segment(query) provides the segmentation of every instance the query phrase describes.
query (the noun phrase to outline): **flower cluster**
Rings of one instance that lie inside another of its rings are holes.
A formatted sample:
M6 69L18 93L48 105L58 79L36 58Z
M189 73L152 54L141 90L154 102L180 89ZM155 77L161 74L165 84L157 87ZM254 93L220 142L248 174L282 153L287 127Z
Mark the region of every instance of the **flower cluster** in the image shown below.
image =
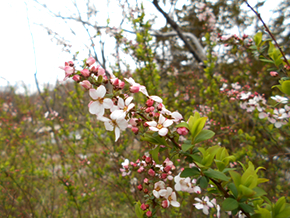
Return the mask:
M250 91L242 91L242 89L249 89L248 86L241 87L238 83L231 84L231 88L228 88L228 84L224 83L220 89L221 92L226 94L230 99L231 101L240 100L240 107L248 112L252 112L256 109L259 113L259 119L267 119L270 123L274 124L276 128L279 128L287 123L289 119L290 115L290 108L288 105L284 105L284 107L276 108L272 108L272 106L268 105L266 100L264 96L257 93L257 92L253 93ZM270 98L276 102L275 106L288 103L288 98L277 95ZM273 72L270 73L274 74Z
M116 77L111 73L107 73L110 75L110 79L108 80L105 70L99 66L95 66L95 60L90 57L86 62L86 66L80 71L75 70L73 62L66 62L64 67L59 67L65 71L65 80L71 76L75 81L80 83L83 87L89 90L89 94L91 98L91 101L88 105L90 113L96 115L96 118L104 123L106 130L115 132L115 140L117 141L120 136L120 132L125 130L129 126L135 134L139 132L138 126L143 119L139 119L139 124L135 122L138 119L133 117L136 115L134 108L133 97L125 94L123 95L113 95L113 97L106 97L109 95L109 91L105 86L109 81L111 86L112 84L114 90L123 90L125 83ZM177 112L172 112L166 109L162 103L162 100L159 96L149 95L146 87L135 82L133 78L124 78L130 85L129 89L131 93L135 93L142 92L148 99L146 103L147 108L140 108L149 116L145 118L144 125L149 127L149 130L158 132L159 136L165 136L168 132L168 127L174 123L172 122L178 122L182 119L182 115ZM154 105L155 102L159 104L155 108Z
M259 113L259 118L262 119L268 118L267 119L270 123L274 124L276 128L280 128L283 125L287 124L288 121L290 116L290 108L287 104L282 108L276 108L272 109L267 103L266 99L262 96L258 94L256 94L253 98L252 95L250 95L246 96L242 99L246 101L240 103L240 107L243 109L247 110L247 112L251 112L255 110L256 108ZM278 95L270 97L279 104L286 104L289 100L287 98Z
M181 142L188 133L193 134L193 131L198 131L198 135L206 124L206 118L200 118L199 113L191 118L191 122L184 122L181 114L177 111L172 112L165 107L162 100L159 96L151 95L147 91L146 87L138 83L132 78L123 78L128 83L130 93L124 93L125 82L124 82L111 73L106 71L100 66L96 64L94 58L88 58L85 63L82 70L76 70L73 62L67 62L64 67L60 67L65 71L65 76L64 80L71 78L85 88L88 92L91 99L88 105L88 109L91 114L95 115L97 120L103 122L107 131L115 131L115 142L120 138L121 132L129 128L136 134L141 134L148 135L156 140L162 140L156 143L152 143L151 151L161 148L166 148L166 143L170 140L178 150L182 148L174 138L177 137ZM124 158L120 170L123 177L131 177L131 192L138 190L144 193L144 198L146 203L140 203L140 209L149 217L154 215L154 208L158 203L161 208L180 207L180 202L178 202L176 192L186 192L190 194L201 194L202 190L198 185L197 180L189 177L184 178L179 174L175 172L176 168L173 162L167 157L162 164L157 164L154 158L148 152L143 155L142 159L132 162ZM210 202L208 197L202 197L201 199L195 198L196 203L192 205L198 209L202 209L204 214L209 215L209 209L215 207L217 211L217 215L219 218L219 206L214 199ZM145 106L135 105L134 98L130 95L141 92L147 99ZM204 106L199 106L205 115L214 109ZM197 119L201 126L193 130L192 125L193 119ZM140 183L134 176L134 174L141 174L146 178ZM239 84L233 84L232 88L237 92L240 88ZM205 130L203 138L211 134L209 130ZM173 124L179 125L175 129ZM195 164L192 165L197 168Z

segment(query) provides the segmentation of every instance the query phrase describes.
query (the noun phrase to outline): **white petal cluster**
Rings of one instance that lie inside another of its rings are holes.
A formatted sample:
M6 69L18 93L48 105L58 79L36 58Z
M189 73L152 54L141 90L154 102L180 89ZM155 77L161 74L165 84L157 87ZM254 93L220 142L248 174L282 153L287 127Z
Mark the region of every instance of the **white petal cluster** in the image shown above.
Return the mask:
M159 132L157 133L161 136L163 136L167 135L168 131L168 130L167 126L168 127L173 124L173 121L165 118L161 113L159 117L158 124L156 121L152 121L146 122L148 125L150 130L152 131Z

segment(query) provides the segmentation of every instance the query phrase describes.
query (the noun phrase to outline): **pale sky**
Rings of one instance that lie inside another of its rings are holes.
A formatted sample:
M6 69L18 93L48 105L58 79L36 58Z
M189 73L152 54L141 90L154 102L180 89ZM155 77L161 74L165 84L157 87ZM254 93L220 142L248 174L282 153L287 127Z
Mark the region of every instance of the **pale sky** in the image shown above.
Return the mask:
M58 67L63 65L65 61L71 60L71 55L62 51L62 47L51 41L51 36L48 35L46 30L37 24L43 24L57 32L67 34L69 28L62 20L54 17L32 0L26 0L27 5L24 0L15 0L11 1L1 1L0 6L0 16L2 31L0 43L1 52L0 55L1 64L0 81L0 87L6 86L8 80L10 85L18 85L19 88L24 83L30 90L35 91L34 73L36 72L35 61L36 59L37 73L37 77L41 85L49 83L54 85L57 80L62 80L64 77L64 72ZM117 4L113 4L115 0L110 0L109 6L106 0L99 1L96 5L100 9L100 14L103 19L97 21L105 26L108 15L113 23L110 26L118 25L120 21L120 11ZM68 0L50 0L41 2L47 2L47 6L56 12L61 11L68 14L74 11L69 7L72 1ZM84 47L85 41L88 37L84 29L83 30L83 36L78 33L78 37L72 40L72 50L81 52ZM268 0L264 9L260 12L264 20L268 20L269 11L273 9L273 0ZM144 6L151 13L157 13L157 11L149 0L144 0ZM165 21L163 17L159 15L159 24L163 25ZM86 58L87 51L83 51L80 57ZM33 36L36 57L34 54L31 32ZM74 28L84 28L80 26L73 26ZM255 1L250 1L251 5ZM110 39L105 41L110 43ZM27 15L29 19L28 23Z

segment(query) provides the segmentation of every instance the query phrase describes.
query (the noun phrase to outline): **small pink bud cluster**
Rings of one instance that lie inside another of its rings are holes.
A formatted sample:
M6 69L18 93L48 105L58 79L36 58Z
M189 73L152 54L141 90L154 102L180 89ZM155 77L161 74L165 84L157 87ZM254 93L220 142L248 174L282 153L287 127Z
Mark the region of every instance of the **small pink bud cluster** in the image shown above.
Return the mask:
M272 77L275 77L279 75L277 72L273 71L271 71L270 74Z
M185 127L178 127L180 128L176 128L178 129L176 130L179 135L183 135L184 136L188 134L189 130Z

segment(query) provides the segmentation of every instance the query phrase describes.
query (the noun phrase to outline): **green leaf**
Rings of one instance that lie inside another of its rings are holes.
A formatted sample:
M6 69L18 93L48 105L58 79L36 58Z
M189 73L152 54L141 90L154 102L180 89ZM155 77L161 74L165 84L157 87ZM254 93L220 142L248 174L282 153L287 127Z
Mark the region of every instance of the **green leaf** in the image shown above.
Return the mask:
M159 163L159 158L158 157L160 146L158 146L149 152L152 156L153 160L157 163Z
M253 45L249 47L250 49L257 50L257 46L255 45Z
M141 135L141 140L144 141L150 142L150 143L154 144L163 145L167 146L167 143L165 139L157 134L157 135L145 133L142 137Z
M257 47L259 47L259 46L262 41L262 32L260 32L256 33L256 35L254 37L254 41Z
M226 166L223 161L219 160L215 160L217 159L214 160L218 169L218 170L223 172L223 171Z
M258 177L255 170L254 165L249 160L248 164L248 168L247 168L242 176L241 181L242 184L250 188L251 189L252 189L257 186L258 178ZM247 183L251 182L250 183L250 184Z
M185 152L195 146L191 144L182 144L181 148L183 149L181 150Z
M201 132L205 125L206 121L208 118L207 117L203 117L199 119L198 125L196 129L196 132L195 137L197 137L197 135ZM209 129L208 131L210 131Z
M288 81L284 81L282 84L282 92L288 95L290 95L290 80L286 80Z
M253 213L254 211L253 207L247 204L243 203L239 203L239 205L245 212L249 213Z
M189 177L197 175L200 175L200 172L198 168L194 167L190 168L185 168L180 175L180 177Z
M202 160L200 156L201 155L194 154L192 155L188 155L196 162L198 162L198 166L200 167L204 167L205 166L200 163Z
M269 42L268 55L271 57L275 49L275 48L274 44L270 41Z
M198 143L209 139L213 137L215 134L213 131L209 130L201 130L200 132L196 137L194 141L194 143Z
M283 92L282 87L282 85L275 85L270 88L276 88L274 87L278 88L281 92Z
M238 192L237 188L234 183L230 183L228 186L229 189L233 194L236 199L238 196Z
M256 193L255 191L250 188L247 187L241 184L240 186L239 184L239 191L241 192L242 196L247 197L253 197Z
M290 208L289 204L285 204L287 205L283 210L279 212L279 214L274 217L276 218L290 218Z
M141 204L139 200L137 203L136 201L135 208L135 212L138 218L143 218L144 211L141 209Z
M208 179L207 178L203 176L203 178L202 176L199 180L199 184L202 189L206 189L208 186Z
M259 59L263 62L274 64L276 63L272 60L267 59L263 58L261 58Z
M232 198L227 198L227 200L226 198L222 204L222 208L226 211L231 211L237 209L239 206L239 204L237 200Z
M190 129L191 134L193 134L192 131L193 126L196 121L200 118L200 116L198 112L195 112L194 116L190 116L189 120L188 121L189 131Z
M267 209L265 208L260 208L258 205L258 210L255 210L256 213L261 214L261 218L272 218L271 212Z
M216 154L216 153L222 148L218 145L210 147L206 150L200 147L199 148L199 149L203 156L202 162L201 162L203 165L208 167L211 166L213 161L214 157Z
M259 197L265 195L267 195L267 191L266 193L262 188L258 187L256 187L252 189L257 193L253 196L254 198Z
M229 171L229 173L231 176L231 177L233 180L236 187L240 187L239 186L241 183L241 176L238 172L234 171Z
M281 197L281 199L280 197L276 203L275 202L274 208L274 212L275 214L279 214L280 212L281 211L285 208L286 204L286 202L285 197Z
M223 173L219 171L214 170L210 168L206 171L204 171L204 175L205 175L210 178L217 179L224 181L228 181L231 179L228 177Z

